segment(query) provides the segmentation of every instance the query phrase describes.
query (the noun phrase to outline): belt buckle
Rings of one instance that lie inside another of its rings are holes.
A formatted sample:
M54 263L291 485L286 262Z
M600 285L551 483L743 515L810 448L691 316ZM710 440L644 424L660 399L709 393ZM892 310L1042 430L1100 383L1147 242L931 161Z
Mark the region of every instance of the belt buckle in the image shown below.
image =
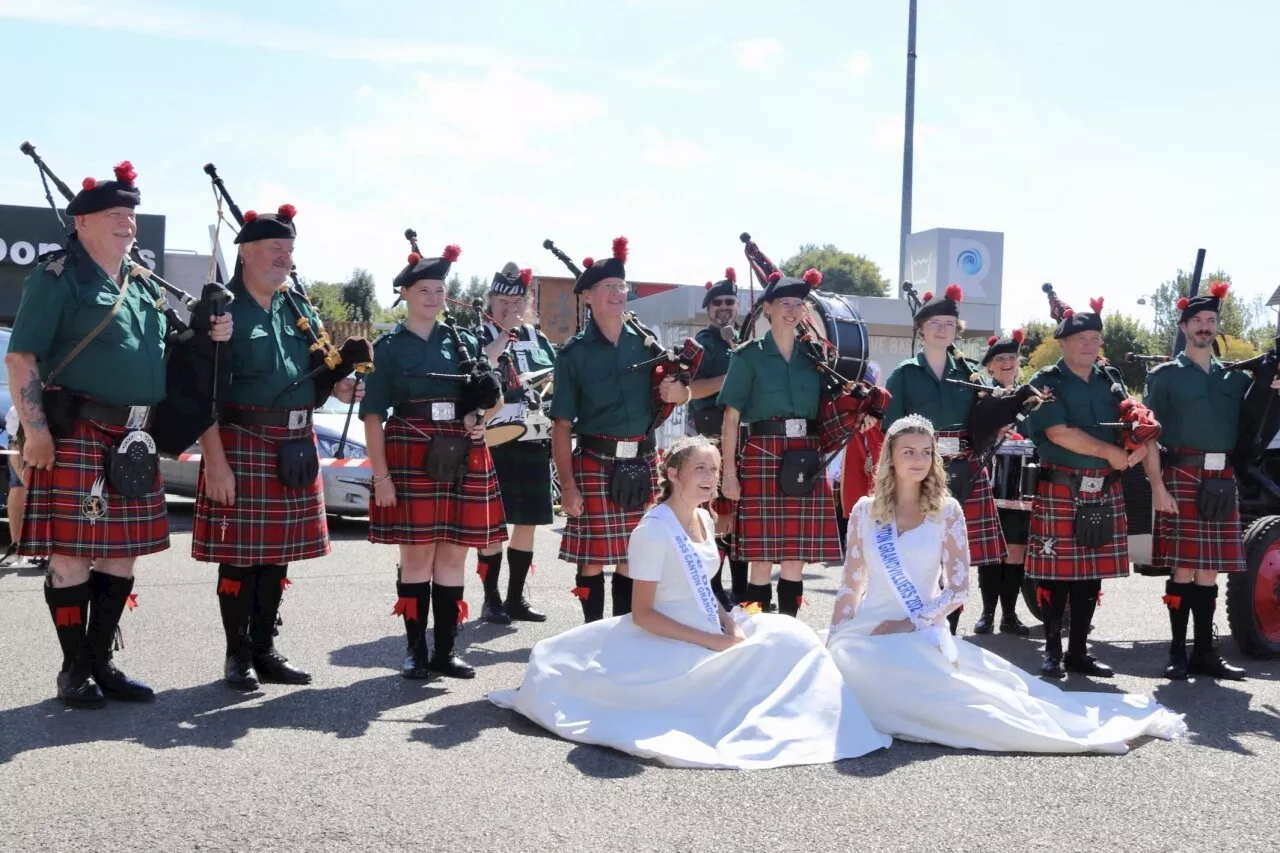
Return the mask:
M615 441L615 457L619 459L633 459L637 457L639 443L635 441Z
M956 436L945 436L937 438L937 445L938 453L944 457L961 455L960 438Z
M789 438L802 438L807 436L807 421L803 419L785 419L785 435Z
M455 402L433 402L431 405L431 419L434 421L450 421L456 418Z
M1221 471L1225 469L1226 465L1226 453L1205 453L1203 466L1205 471Z
M1097 493L1102 490L1105 478L1101 477L1083 477L1081 481L1080 490L1081 493L1090 494Z
M149 407L145 406L130 406L129 413L125 425L128 430L140 430L144 428L149 412Z
M309 411L304 409L302 410L292 410L288 411L288 415L287 428L295 430L303 428L307 425Z

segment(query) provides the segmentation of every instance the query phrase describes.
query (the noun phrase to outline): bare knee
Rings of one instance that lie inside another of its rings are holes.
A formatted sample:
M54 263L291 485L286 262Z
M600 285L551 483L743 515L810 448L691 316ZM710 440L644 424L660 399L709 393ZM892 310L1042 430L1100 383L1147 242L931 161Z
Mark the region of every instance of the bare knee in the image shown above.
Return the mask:
M435 581L438 585L459 587L464 586L466 547L451 543L438 543L435 548L432 572Z
M804 563L799 561L784 561L780 567L780 577L785 580L794 581L802 580Z
M90 558L57 554L50 555L49 570L50 583L53 587L60 588L80 585L88 581L91 562Z
M598 564L584 564L579 566L579 572L582 576L587 577L600 576L603 572L605 566Z
M400 578L403 583L419 583L430 582L433 578L432 569L436 545L400 545Z

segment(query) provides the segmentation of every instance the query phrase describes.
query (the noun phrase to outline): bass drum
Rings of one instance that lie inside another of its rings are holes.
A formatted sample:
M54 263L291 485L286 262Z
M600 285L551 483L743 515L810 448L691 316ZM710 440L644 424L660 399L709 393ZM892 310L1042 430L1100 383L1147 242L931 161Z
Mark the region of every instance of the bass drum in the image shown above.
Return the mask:
M859 314L842 295L813 291L804 298L809 310L808 322L827 345L825 349L828 363L847 381L859 381L864 378L869 358L869 340L865 325ZM754 338L762 337L771 328L763 310L765 303L761 300L753 306L743 327L743 333Z

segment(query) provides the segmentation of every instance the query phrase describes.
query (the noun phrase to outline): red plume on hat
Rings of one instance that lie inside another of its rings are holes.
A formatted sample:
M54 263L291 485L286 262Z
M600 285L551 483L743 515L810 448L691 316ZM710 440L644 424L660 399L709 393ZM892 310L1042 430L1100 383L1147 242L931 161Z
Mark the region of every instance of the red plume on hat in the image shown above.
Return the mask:
M525 268L520 271L519 278L522 284L527 287L532 282L533 276L533 272L531 268Z
M1189 297L1184 296L1177 299L1176 306L1177 310L1181 311L1185 310L1188 306L1190 302Z
M732 283L736 283L737 278L736 271L733 267L727 267L725 270L725 279Z
M780 280L783 276L780 271L775 270L768 275L768 283L774 283Z
M956 284L949 284L944 291L944 298L955 303L960 303L963 299L963 291L960 285Z
M126 160L121 162L114 167L114 173L117 181L131 186L137 177L137 173L130 161Z
M583 261L583 267L588 269L594 266L595 260L591 257L586 257Z
M629 248L628 245L628 239L624 236L618 236L612 242L612 252L614 259L624 263L627 261Z
M932 291L927 291L921 296L922 303L928 303L932 301L934 295Z
M460 247L455 244L449 244L444 250L442 255L443 259L451 263L457 260L460 255L461 251Z
M990 335L987 341L988 346L993 346L999 341L999 337L995 335Z
M705 289L708 290L712 289L714 285L712 281L707 281L705 284Z
M1228 282L1219 280L1211 284L1210 289L1210 294L1212 298L1222 300L1227 296L1230 286Z
M821 284L823 277L821 272L813 268L811 268L803 274L803 280L811 289L816 288Z
M1013 341L1019 346L1021 346L1025 339L1025 333L1023 329L1019 328L1013 330L1010 336Z
M1059 323L1064 319L1073 315L1073 309L1059 298L1050 282L1042 285L1042 291L1048 295L1050 317L1055 323Z
M1104 297L1095 297L1090 299L1089 304L1092 311L1096 314L1100 314L1102 311L1104 303Z
M288 222L292 222L297 212L296 207L291 204L281 204L277 211L277 217L281 220Z

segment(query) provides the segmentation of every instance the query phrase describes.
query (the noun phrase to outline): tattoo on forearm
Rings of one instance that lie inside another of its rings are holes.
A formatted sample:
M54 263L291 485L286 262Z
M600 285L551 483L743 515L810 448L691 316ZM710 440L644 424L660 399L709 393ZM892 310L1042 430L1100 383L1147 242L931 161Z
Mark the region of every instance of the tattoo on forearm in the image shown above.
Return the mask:
M33 376L29 382L20 389L20 396L26 407L28 426L32 429L42 429L48 427L43 407L43 385L38 376Z

